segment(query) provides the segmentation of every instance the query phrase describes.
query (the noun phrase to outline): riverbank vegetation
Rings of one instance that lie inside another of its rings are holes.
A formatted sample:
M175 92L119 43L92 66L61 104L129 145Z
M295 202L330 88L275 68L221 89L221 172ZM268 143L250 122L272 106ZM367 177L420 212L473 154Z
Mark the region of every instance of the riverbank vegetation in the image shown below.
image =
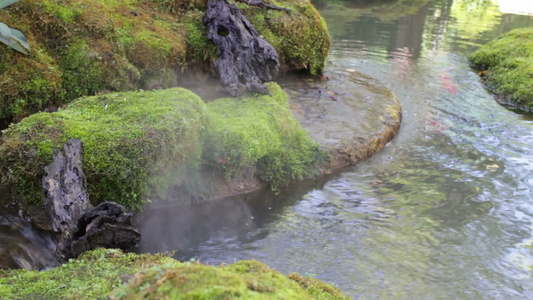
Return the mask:
M107 249L98 249L85 253L77 259L73 259L59 267L44 271L10 270L0 270L0 299L104 299L108 297L112 299L299 299L348 299L336 288L312 278L304 277L295 273L285 276L263 264L256 261L241 261L230 265L210 266L192 262L181 263L165 255L159 254L153 255L147 254L139 255L131 253L126 254L119 250Z
M497 100L502 104L528 111L533 111L533 27L514 30L497 38L493 41L485 45L468 57L475 67L481 71L481 75L491 90L496 93Z
M175 87L179 85L188 72L196 70L206 73L213 73L212 64L218 55L214 45L206 39L206 30L202 20L205 9L206 1L189 0L185 1L173 1L63 0L23 1L0 10L0 20L25 34L32 50L27 57L0 43L0 120L17 121L33 113L47 109L52 110L81 96L93 95L102 92ZM305 69L314 74L323 69L330 42L325 22L311 4L295 0L281 0L273 4L291 9L291 12L272 11L240 4L239 6L264 38L276 48L283 70Z
M84 172L87 177L89 194L94 205L103 201L115 201L131 209L140 209L151 199L175 199L184 197L172 197L173 190L180 189L180 195L188 194L194 199L209 199L210 181L193 174L208 173L228 180L240 171L249 166L258 167L258 177L275 189L286 186L289 182L316 174L319 165L327 162L327 156L293 118L286 95L277 84L271 82L268 86L272 96L256 95L240 98L224 98L206 104L197 96L188 90L177 88L153 91L143 91L116 93L80 98L66 108L54 113L37 113L6 129L0 141L0 167L2 171L2 181L11 187L22 203L42 205L41 179L46 165L51 162L53 149L60 149L69 138L81 139L85 149Z

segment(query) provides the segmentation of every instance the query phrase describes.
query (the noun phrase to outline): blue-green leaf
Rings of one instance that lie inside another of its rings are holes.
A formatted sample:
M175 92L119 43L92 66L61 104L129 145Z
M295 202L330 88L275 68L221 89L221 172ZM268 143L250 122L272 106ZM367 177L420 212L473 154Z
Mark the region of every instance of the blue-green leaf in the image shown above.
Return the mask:
M19 31L11 28L4 24L5 23L0 22L0 42L10 47L15 50L24 54L28 54L28 51L25 49L31 49L24 35ZM23 41L19 43L19 39ZM12 35L15 34L16 36Z
M10 5L14 3L20 1L18 0L0 0L0 9L1 9Z
M12 38L18 41L22 46L28 50L31 50L28 42L27 39L24 34L20 31L16 29L11 28L11 30Z

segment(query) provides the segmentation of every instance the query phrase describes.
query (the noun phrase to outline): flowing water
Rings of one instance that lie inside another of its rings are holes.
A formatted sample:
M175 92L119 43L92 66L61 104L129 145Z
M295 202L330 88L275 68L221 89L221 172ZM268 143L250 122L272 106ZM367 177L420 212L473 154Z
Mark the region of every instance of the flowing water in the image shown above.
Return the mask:
M244 259L257 259L284 273L297 272L333 283L355 299L388 299L533 298L533 137L533 117L502 108L483 87L475 71L471 70L465 55L502 33L518 27L533 26L533 8L529 1L500 0L500 6L495 0L434 0L422 6L390 6L340 9L335 2L327 1L321 12L329 24L333 43L326 74L339 74L353 69L376 78L395 92L403 107L403 123L399 135L380 152L352 167L296 185L277 194L265 191L203 205L159 209L148 212L142 225L143 240L136 251L143 252L177 251L176 257L182 260L197 259L205 263L216 264ZM7 250L11 260L6 263L27 268L46 268L46 254L54 253L52 237L34 231L22 217L0 216L0 234L2 242L16 241ZM285 87L292 97L305 97L306 93L287 83ZM38 248L47 249L38 258L31 255Z
M533 118L499 106L481 84L477 73L471 69L465 56L500 34L518 27L533 26L531 1L508 1L505 6L493 1L442 0L430 2L421 7L375 7L339 9L324 7L322 13L328 23L333 40L327 73L353 69L376 78L395 92L403 107L403 123L399 135L380 152L353 167L297 185L277 195L263 192L201 206L151 211L143 225L143 239L139 252L177 250L176 256L183 260L196 259L211 264L246 259L257 259L284 273L298 272L335 284L355 299L384 299L533 298ZM504 12L522 10L521 15ZM511 9L512 2L520 4Z

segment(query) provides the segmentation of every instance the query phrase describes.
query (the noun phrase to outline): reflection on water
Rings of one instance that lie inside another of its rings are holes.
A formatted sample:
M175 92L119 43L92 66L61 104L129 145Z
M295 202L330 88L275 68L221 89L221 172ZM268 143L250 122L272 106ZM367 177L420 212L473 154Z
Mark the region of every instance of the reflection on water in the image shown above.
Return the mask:
M403 107L403 124L399 135L381 152L342 173L299 185L278 195L268 193L202 206L147 215L144 236L157 233L158 238L143 241L140 251L178 250L177 257L185 260L193 257L209 263L231 262L238 259L258 259L283 272L299 272L336 284L355 299L382 299L533 298L531 273L533 265L533 122L530 116L518 114L499 106L480 83L477 74L469 68L465 55L498 35L516 27L533 26L533 17L500 12L497 0L437 0L423 4L410 14L379 13L382 8L332 9L328 3L323 13L333 36L333 47L327 73L354 69L370 75L385 83L396 93Z

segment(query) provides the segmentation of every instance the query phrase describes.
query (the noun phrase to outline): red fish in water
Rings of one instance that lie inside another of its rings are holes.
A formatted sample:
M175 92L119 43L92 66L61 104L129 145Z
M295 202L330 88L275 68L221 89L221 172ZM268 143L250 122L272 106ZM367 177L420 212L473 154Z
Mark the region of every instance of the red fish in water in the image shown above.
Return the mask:
M229 162L229 159L227 158L221 158L223 159L219 159L218 163L224 164Z
M446 70L439 75L441 84L449 93L453 94L457 94L457 88L455 85Z

